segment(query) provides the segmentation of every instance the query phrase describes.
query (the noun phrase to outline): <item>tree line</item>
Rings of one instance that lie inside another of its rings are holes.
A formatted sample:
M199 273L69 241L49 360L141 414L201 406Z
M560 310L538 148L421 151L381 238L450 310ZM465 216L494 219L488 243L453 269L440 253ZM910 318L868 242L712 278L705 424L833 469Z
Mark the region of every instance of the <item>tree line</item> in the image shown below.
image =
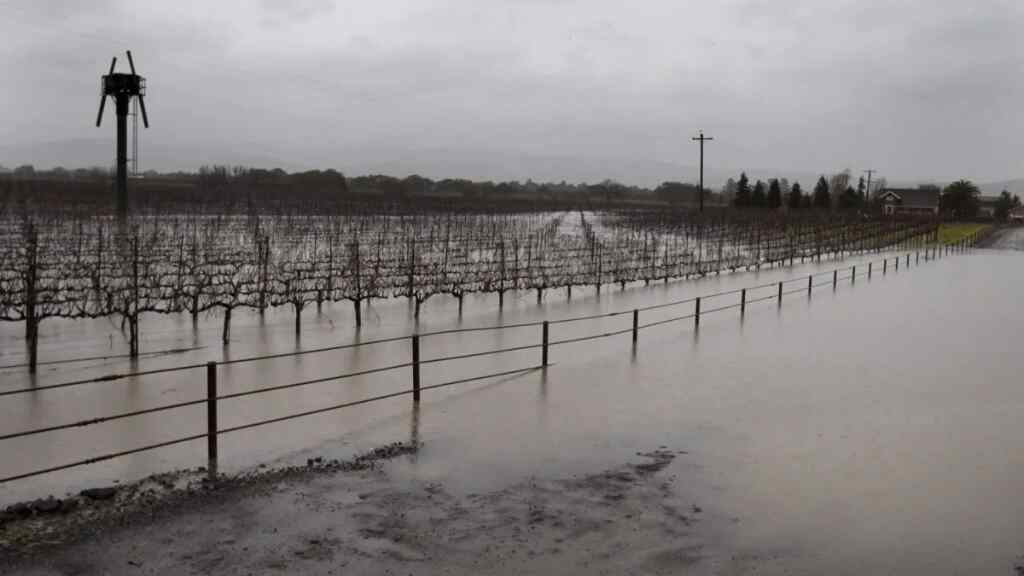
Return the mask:
M872 197L887 186L884 178L871 183L870 187L863 177L859 178L855 188L851 183L851 173L847 170L828 177L821 175L811 191L807 193L798 181L791 183L785 178L771 178L766 182L759 180L752 184L745 172L741 173L738 180L730 178L723 189L723 194L736 208L755 208L775 210L785 207L787 211L808 210L806 209L849 211L864 210L870 206Z

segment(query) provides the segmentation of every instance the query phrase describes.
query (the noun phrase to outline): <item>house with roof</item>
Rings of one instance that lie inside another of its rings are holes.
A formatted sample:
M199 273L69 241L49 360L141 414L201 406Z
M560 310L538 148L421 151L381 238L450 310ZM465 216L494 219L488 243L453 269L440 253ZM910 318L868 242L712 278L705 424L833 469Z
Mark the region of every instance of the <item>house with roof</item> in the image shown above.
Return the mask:
M881 204L883 215L906 215L929 216L938 214L941 191L936 187L922 187L918 188L884 188L876 195L876 200Z

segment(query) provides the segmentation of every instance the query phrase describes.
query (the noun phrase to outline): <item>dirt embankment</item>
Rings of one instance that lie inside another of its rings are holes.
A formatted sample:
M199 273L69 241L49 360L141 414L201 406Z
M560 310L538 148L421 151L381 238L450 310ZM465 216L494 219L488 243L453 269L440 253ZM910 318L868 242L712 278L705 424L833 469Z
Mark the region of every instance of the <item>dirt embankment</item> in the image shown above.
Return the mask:
M675 574L707 571L706 554L693 524L703 513L693 502L683 502L671 485L675 479L667 468L678 454L663 449L637 455L636 461L590 476L558 479L533 479L487 494L453 495L437 484L414 481L397 482L372 462L389 454L364 457L360 464L313 462L308 468L266 472L217 485L174 488L150 501L91 503L61 517L32 516L8 523L0 533L7 543L0 569L5 574L416 574L484 573L489 574L555 573L564 574ZM409 453L409 447L392 448L392 453ZM84 523L69 519L77 516L94 519Z

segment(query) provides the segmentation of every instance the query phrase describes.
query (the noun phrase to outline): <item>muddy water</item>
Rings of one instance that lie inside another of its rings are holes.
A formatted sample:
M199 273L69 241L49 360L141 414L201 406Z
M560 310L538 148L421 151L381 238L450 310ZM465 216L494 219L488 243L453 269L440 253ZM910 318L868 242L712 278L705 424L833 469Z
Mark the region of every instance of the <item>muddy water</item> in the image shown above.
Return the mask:
M1015 298L1024 276L1024 255L983 252L910 267L849 286L818 288L810 300L801 293L751 307L742 322L736 310L705 316L696 334L688 321L644 330L634 351L627 336L556 347L548 370L429 392L418 411L402 398L224 436L220 450L227 469L293 453L338 455L414 435L426 444L415 460L396 466L394 472L445 482L453 491L493 490L531 475L570 475L603 469L662 445L689 452L685 461L703 506L718 518L724 565L733 573L1007 573L1024 547L1024 507L1019 488L1024 469L1019 422L1024 396L1015 368L1016 336L1024 318ZM0 426L6 431L201 397L205 386L198 371L40 393L0 402ZM5 475L195 432L205 424L201 406L0 444L0 473ZM538 308L531 293L509 301L500 316L492 299L468 300L461 325L481 325L627 308L808 273L802 267L617 291L551 296ZM221 391L229 392L406 360L407 343L224 367ZM204 444L197 442L4 486L0 500L10 500L205 463ZM222 427L408 387L409 373L404 371L222 403ZM288 313L245 319L234 328L229 358L353 340L349 309L308 313L298 345ZM199 350L139 361L143 369L222 357L216 319L193 334L187 319L148 323L143 351L198 346ZM43 328L43 359L123 350L119 331L108 323L54 323ZM424 357L537 342L539 330L531 329L431 338L424 341ZM537 363L539 350L499 357L425 367L424 384ZM405 303L381 303L361 339L411 331ZM39 384L128 369L123 360L87 365L51 365L38 376ZM554 326L553 339L629 326L627 316L597 322ZM421 330L455 326L451 303L438 300L424 307ZM18 334L5 328L3 365L16 362ZM29 385L21 370L3 370L3 388ZM644 314L642 322L691 312L685 307Z

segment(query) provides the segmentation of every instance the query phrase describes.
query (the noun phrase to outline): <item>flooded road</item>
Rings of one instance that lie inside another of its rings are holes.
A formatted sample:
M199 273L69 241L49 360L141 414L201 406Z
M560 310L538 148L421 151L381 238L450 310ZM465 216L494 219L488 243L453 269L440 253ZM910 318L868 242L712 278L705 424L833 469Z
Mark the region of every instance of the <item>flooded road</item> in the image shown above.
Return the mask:
M993 249L1012 250L1017 250L1024 251L1024 226L1017 225L1017 226L1004 227L993 232L992 236L985 241L986 246Z
M1024 544L1024 506L1019 483L1024 474L1024 447L1019 443L1024 396L1015 362L1024 312L1016 303L1024 275L1024 254L979 250L894 272L815 292L750 306L743 321L735 309L705 316L697 333L688 320L642 331L635 351L628 335L554 347L548 370L428 392L417 411L405 397L224 436L220 452L229 470L272 458L300 461L311 454L338 457L385 442L415 438L425 442L417 457L391 466L394 474L441 482L451 491L495 490L537 474L571 476L603 469L663 445L688 452L682 479L719 522L713 529L725 574L910 574L1009 573ZM0 401L3 432L201 397L205 384L199 371L126 382L102 383ZM531 293L509 302L500 317L492 300L467 301L463 325L519 322L629 308L804 275L816 267L808 266L630 289L552 297L537 308ZM0 466L5 474L201 431L206 414L202 406L0 444ZM407 343L223 367L222 393L404 361ZM0 500L6 501L205 463L204 444L197 442L4 486ZM407 370L223 403L222 427L409 387ZM143 369L220 358L219 325L215 318L193 335L186 320L144 324L144 350L200 346L197 351L139 361ZM118 348L116 328L104 323L59 325L43 323L42 358L91 355ZM292 335L291 316L284 312L234 327L230 357L283 351ZM538 342L534 327L513 331L474 333L425 339L424 357ZM492 359L425 366L424 384L539 363L539 351L532 350ZM308 316L300 345L309 347L352 340L348 307ZM360 335L364 339L410 332L405 302L376 305L378 325ZM127 362L116 360L89 365L51 365L39 375L41 384L128 369ZM553 327L552 340L629 327L627 316ZM452 327L452 304L436 300L426 305L420 330ZM18 361L10 352L20 335L4 327L4 365ZM22 370L3 371L4 389L28 385ZM684 306L646 314L642 323L691 312Z

